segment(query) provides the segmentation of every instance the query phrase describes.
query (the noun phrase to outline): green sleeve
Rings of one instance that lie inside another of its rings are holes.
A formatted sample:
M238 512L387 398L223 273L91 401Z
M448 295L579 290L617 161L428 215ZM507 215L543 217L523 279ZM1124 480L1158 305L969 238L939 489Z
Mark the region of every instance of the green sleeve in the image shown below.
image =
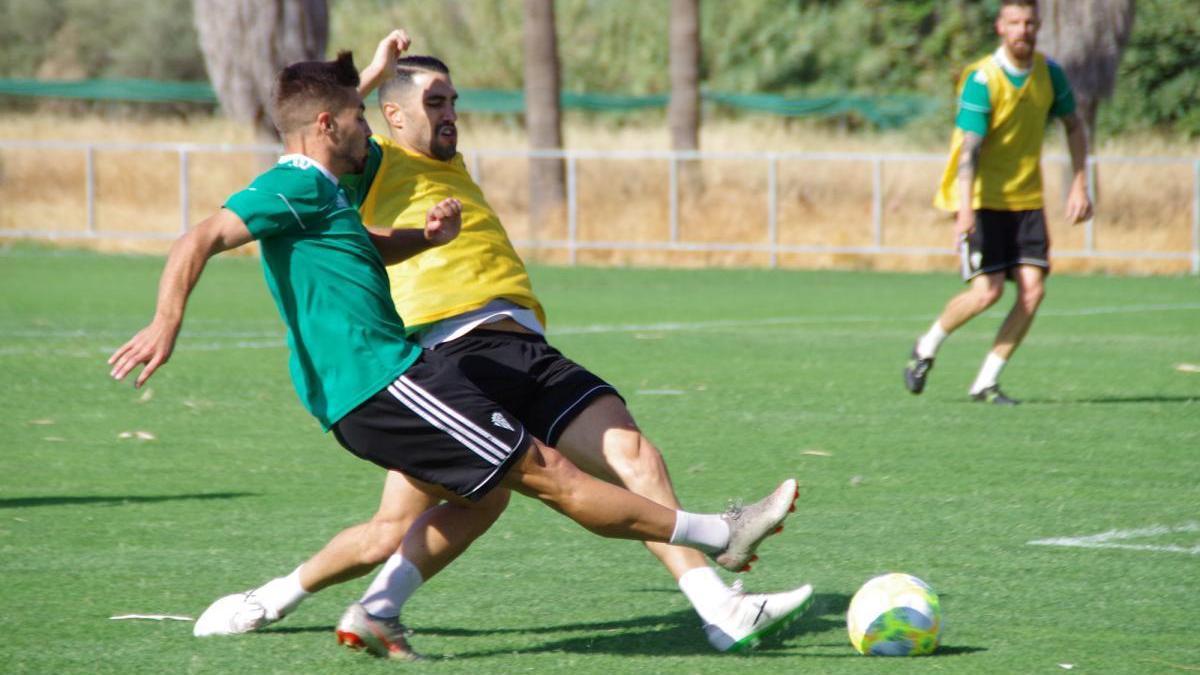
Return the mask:
M363 172L358 174L345 174L338 181L350 197L356 208L360 208L365 200L367 194L381 166L383 153L382 149L374 137L370 137L368 155Z
M1052 118L1057 118L1072 114L1076 109L1076 102L1065 72L1057 62L1047 59L1047 63L1054 94L1054 100L1049 113Z
M968 75L958 102L958 110L955 122L956 127L966 132L972 132L982 136L986 136L991 110L991 105L986 80L979 71L973 71Z
M252 235L258 240L284 233L303 231L314 218L320 219L322 199L320 181L329 182L315 170L276 165L277 167L259 176L246 188L234 194L225 202L224 207L236 214L246 225Z
M228 209L238 216L245 224L253 237L260 240L291 230L304 229L303 223L291 200L280 192L258 189L252 186L232 195L224 204L224 208Z

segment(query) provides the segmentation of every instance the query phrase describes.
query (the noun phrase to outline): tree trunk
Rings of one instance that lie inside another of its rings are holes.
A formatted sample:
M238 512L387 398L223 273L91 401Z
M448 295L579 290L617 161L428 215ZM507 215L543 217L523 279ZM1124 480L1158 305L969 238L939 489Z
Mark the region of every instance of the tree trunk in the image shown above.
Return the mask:
M699 0L672 0L670 19L670 71L671 93L668 113L673 150L697 150L699 146L700 102L699 97L700 53Z
M1135 14L1134 0L1039 0L1042 27L1038 39L1039 46L1044 53L1053 58L1062 66L1072 86L1080 115L1087 127L1089 147L1094 147L1096 113L1101 101L1110 97L1114 89L1120 59L1131 32Z
M671 91L668 113L672 149L676 151L694 151L699 149L700 104L699 87L701 46L700 41L699 0L672 0L670 10L669 39L669 64ZM678 164L679 189L688 197L698 197L704 190L700 161L692 160L681 160Z
M279 137L270 118L271 87L278 72L290 63L323 58L328 38L328 12L326 0L193 0L194 18L209 79L225 112L235 119L253 124L259 142L275 143Z
M524 0L524 55L526 124L531 150L559 150L562 146L560 103L560 74L553 0ZM529 211L531 234L536 241L538 230L559 220L564 210L566 199L564 162L559 159L535 159L530 160L530 206Z

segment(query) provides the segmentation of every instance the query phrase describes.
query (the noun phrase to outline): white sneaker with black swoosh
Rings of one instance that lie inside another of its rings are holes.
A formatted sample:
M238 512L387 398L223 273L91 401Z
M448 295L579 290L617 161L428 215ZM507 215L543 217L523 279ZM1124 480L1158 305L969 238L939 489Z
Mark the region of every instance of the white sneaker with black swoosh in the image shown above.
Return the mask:
M796 620L811 606L813 599L813 590L811 585L806 584L791 591L767 594L749 594L739 592L729 599L724 618L704 626L706 636L713 647L722 652L737 652L752 649L758 645L764 637L782 629Z

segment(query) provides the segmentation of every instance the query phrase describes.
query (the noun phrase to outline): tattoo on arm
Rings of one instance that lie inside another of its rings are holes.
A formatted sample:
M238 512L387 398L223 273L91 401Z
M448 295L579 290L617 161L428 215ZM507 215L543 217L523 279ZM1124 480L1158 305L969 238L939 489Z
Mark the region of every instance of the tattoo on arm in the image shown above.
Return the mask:
M977 170L983 137L976 133L972 132L965 132L962 146L958 160L958 176L960 179L968 177L973 178Z

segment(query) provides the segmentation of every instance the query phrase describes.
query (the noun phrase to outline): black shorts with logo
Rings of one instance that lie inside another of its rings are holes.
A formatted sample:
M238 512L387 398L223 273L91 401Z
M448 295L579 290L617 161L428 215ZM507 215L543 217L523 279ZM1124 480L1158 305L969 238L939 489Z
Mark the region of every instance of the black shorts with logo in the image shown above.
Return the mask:
M426 482L436 484L470 500L478 500L501 481L504 475L531 445L532 440L520 421L477 387L449 360L426 349L417 361L396 380L338 421L331 429L340 444L358 457Z
M981 275L1004 272L1008 278L1012 278L1014 269L1019 265L1033 265L1049 271L1049 239L1043 210L1007 211L981 209L976 211L975 229L960 246L962 273L965 282Z
M475 329L466 335L433 347L434 351L451 362L488 397L500 404L522 422L531 434L548 445L555 446L567 425L595 399L606 394L619 395L613 386L568 358L548 344L542 335L482 329Z

